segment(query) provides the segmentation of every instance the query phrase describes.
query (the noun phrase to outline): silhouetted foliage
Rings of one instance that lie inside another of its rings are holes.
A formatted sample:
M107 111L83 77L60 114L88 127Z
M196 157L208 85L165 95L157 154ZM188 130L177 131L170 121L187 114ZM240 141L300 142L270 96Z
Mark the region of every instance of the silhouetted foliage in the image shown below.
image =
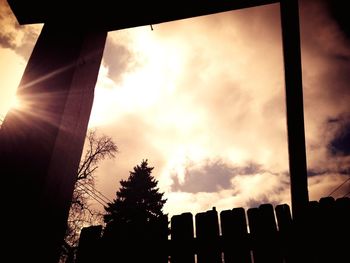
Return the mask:
M157 187L158 182L151 174L154 167L148 167L148 160L143 160L141 164L136 166L132 172L127 180L121 180L120 182L121 188L116 193L116 199L106 207L105 208L106 213L104 216L105 223L110 223L112 222L117 224L134 223L146 223L164 216L162 209L166 201L163 197L164 193L160 193Z
M151 175L153 168L148 166L147 160L143 160L140 165L138 165L131 171L128 180L120 180L120 188L116 193L116 198L105 207L104 221L107 223L103 233L104 250L102 262L109 262L111 258L115 257L115 244L118 244L118 249L123 252L117 254L119 262L128 262L132 263L143 262L160 262L158 258L168 257L165 253L153 250L155 245L162 251L166 251L162 247L165 243L169 232L167 215L164 215L162 209L166 201L163 197L164 193L160 193L157 187L158 181Z

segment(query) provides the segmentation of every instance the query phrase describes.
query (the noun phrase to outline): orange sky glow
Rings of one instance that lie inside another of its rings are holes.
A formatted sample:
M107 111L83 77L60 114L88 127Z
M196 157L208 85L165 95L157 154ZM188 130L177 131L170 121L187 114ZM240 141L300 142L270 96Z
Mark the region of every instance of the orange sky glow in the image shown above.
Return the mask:
M171 215L188 211L195 213L211 209L214 205L219 211L241 206L247 208L268 202L275 204L290 203L284 83L279 6L275 4L155 25L124 30L109 32L95 92L95 97L89 127L113 138L120 151L114 160L103 161L97 173L97 189L110 198L114 198L120 180L128 177L130 170L144 159L148 159L150 166L154 166L153 174L159 181L160 189L168 200L163 210ZM300 9L305 123L309 177L308 182L310 200L316 200L326 195L350 176L350 154L333 153L331 147L333 140L339 136L350 119L349 59L350 55L349 39L342 33L320 1L301 1ZM18 26L14 17L5 0L0 0L0 80L0 118L4 118L8 109L15 104L15 94L26 64L43 25ZM349 192L349 184L333 195L338 198ZM17 102L17 107L26 107Z

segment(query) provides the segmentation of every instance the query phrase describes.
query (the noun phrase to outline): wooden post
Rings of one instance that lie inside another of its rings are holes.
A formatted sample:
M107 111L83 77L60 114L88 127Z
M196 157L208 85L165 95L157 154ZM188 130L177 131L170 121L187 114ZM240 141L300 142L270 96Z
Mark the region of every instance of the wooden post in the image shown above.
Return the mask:
M300 41L298 0L280 0L281 21L282 25L283 52L284 56L285 78L286 104L289 159L290 181L291 188L292 210L293 218L298 220L302 215L307 206L308 200L307 175L306 149L305 144L304 118L303 103L301 59Z
M9 215L6 220L6 231L3 237L10 246L4 253L9 253L8 260L14 262L37 262L56 263L58 258L66 227L69 208L92 106L95 86L105 43L107 32L87 32L66 25L46 23L43 28L24 72L18 91L18 96L24 106L23 110L14 110L7 115L2 126L0 134L0 163L2 180L4 185L13 189L10 199L3 196L2 200L6 200L4 210ZM14 247L20 251L11 252ZM20 235L22 240L17 243Z

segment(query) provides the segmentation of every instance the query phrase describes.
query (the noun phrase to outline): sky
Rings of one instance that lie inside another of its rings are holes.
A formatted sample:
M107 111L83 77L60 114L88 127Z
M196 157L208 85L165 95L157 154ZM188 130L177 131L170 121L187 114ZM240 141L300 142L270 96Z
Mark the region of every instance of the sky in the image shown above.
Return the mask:
M154 169L152 175L159 181L158 186L168 200L163 209L169 216L186 212L198 213L215 207L219 211L238 207L251 208L263 203L282 204L291 204L288 167L283 58L278 4L263 6L159 24L134 28L109 32L97 83L89 128L113 138L119 149L115 159L102 162L96 175L97 181L96 188L110 199L114 198L121 179L127 179L130 171L145 158ZM350 188L350 61L350 34L341 9L336 9L334 2L323 0L300 1L300 17L304 106L308 176L309 200L317 200L331 193L336 198L349 194ZM0 117L4 118L9 108L22 102L16 100L15 94L27 62L43 25L19 25L5 0L0 0Z

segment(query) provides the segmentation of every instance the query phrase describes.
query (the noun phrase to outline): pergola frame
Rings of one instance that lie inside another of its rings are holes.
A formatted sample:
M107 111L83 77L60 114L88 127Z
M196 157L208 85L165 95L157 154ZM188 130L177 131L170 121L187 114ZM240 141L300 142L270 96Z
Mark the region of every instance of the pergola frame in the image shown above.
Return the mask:
M118 12L112 12L113 1L104 0L99 6L89 5L82 0L70 1L51 1L37 0L27 1L7 0L20 24L35 23L44 23L43 29L38 39L27 65L18 89L18 96L34 104L30 112L21 113L11 110L4 120L0 134L0 162L6 185L15 185L19 191L15 198L6 207L14 219L7 222L15 232L4 233L7 239L11 239L13 235L26 235L20 248L29 253L25 256L16 254L16 262L24 258L30 262L35 261L52 263L57 261L59 246L63 238L71 199L75 182L75 177L82 151L93 101L94 89L108 31L153 24L244 8L274 3L280 3L285 79L287 125L292 212L295 220L302 216L308 202L307 173L303 103L302 80L298 0L190 0L159 3L155 1L136 3L129 1L118 3ZM41 253L36 252L30 241L35 233L44 243ZM35 230L21 225L23 213L30 216L29 222ZM26 200L21 211L12 207L18 202ZM142 12L135 12L135 6L139 8ZM47 225L51 226L45 231Z

